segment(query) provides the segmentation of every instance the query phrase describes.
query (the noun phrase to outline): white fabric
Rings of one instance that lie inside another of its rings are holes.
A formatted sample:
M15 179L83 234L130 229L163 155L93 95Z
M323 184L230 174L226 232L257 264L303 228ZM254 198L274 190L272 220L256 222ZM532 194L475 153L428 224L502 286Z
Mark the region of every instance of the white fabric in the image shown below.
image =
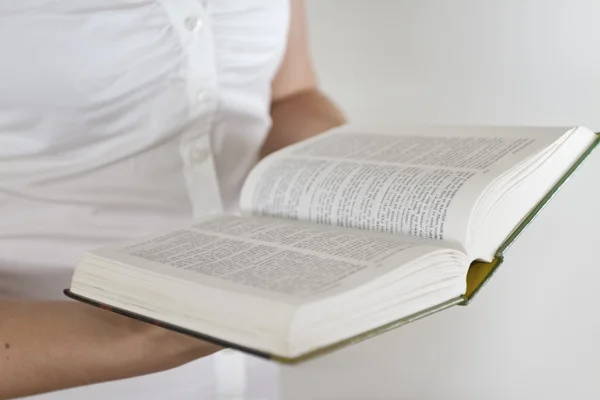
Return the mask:
M203 214L235 210L240 187L269 128L270 84L283 55L289 22L289 4L282 0L0 0L0 295L61 299L77 260L87 250L144 233ZM207 398L215 379L207 359L164 374L39 397L45 399L100 399Z

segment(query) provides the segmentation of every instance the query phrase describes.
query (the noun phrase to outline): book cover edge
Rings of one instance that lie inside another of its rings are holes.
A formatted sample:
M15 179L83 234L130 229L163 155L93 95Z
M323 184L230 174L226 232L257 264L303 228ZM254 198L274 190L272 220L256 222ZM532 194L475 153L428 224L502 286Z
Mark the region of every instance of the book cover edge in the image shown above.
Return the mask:
M583 164L597 147L600 142L600 133L596 133L597 137L592 143L580 156L575 162L562 176L559 180L550 190L534 207L521 222L512 232L498 249L495 256L503 257L506 251L535 219L552 199Z
M208 342L215 344L221 347L234 349L262 358L272 358L268 353L255 350L248 347L242 346L207 335L176 325L162 321L133 312L129 311L104 303L103 303L75 293L69 289L64 289L63 292L69 298L83 303L89 305L130 318L189 336Z
M417 320L459 304L464 301L464 297L460 296L394 321L360 334L314 350L293 358L276 355L254 349L223 340L189 329L132 312L85 297L73 292L69 289L64 289L63 293L71 299L115 313L199 339L215 344L222 347L237 350L250 355L269 360L282 364L293 365L308 361L358 343L382 334Z
M530 225L552 199L583 164L597 147L600 143L600 132L596 132L596 138L552 188L534 207L517 227L511 233L498 249L494 258L490 263L475 261L469 269L467 281L468 281L467 290L463 301L458 305L465 306L471 303L481 290L491 279L498 269L503 263L506 252L512 245Z

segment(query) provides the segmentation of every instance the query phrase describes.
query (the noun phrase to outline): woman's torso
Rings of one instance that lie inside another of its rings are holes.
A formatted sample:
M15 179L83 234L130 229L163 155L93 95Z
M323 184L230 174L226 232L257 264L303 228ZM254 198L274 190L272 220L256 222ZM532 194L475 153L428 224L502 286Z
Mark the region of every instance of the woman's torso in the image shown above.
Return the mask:
M87 250L209 213L235 210L239 190L269 127L270 84L285 49L289 12L286 0L106 0L100 1L0 0L0 294L28 297L59 298L79 257ZM123 398L131 398L139 392L122 389ZM141 385L161 381L156 379L136 380ZM162 398L155 390L154 397L145 392L143 398ZM163 388L172 396L177 390Z

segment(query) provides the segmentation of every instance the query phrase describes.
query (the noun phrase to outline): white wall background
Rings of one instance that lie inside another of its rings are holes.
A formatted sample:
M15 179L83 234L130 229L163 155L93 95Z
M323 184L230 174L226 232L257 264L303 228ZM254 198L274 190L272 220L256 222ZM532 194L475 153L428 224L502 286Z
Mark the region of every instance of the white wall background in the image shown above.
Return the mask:
M569 0L451 1L433 0L307 0L314 59L324 88L354 121L561 125L585 125L600 132L600 0ZM596 153L509 252L505 265L473 304L466 309L457 308L319 360L297 367L282 370L282 399L489 399L562 398L600 399L600 256L598 252L600 237L599 177L600 152Z
M505 123L524 124L584 124L600 130L600 0L457 0L307 0L314 58L323 86L355 121L378 119L391 123L399 119L409 121Z

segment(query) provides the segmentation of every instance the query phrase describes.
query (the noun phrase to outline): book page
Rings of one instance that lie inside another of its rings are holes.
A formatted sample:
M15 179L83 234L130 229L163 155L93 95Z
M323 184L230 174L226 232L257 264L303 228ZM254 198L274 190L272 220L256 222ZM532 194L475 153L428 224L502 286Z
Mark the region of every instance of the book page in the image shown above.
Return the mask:
M565 129L469 128L413 128L402 135L395 132L371 133L357 133L353 131L336 131L290 147L259 164L249 177L242 193L241 207L247 214L274 217L414 236L432 240L452 242L466 246L469 218L483 190L502 174L543 150L561 137Z
M153 271L162 276L169 276L219 288L283 299L310 299L350 289L409 263L427 254L443 251L461 254L457 251L445 250L419 245L417 241L411 243L392 236L265 218L249 218L232 216L206 220L184 229L178 229L137 242L132 242L124 246L112 247L93 253L102 257L135 267Z

